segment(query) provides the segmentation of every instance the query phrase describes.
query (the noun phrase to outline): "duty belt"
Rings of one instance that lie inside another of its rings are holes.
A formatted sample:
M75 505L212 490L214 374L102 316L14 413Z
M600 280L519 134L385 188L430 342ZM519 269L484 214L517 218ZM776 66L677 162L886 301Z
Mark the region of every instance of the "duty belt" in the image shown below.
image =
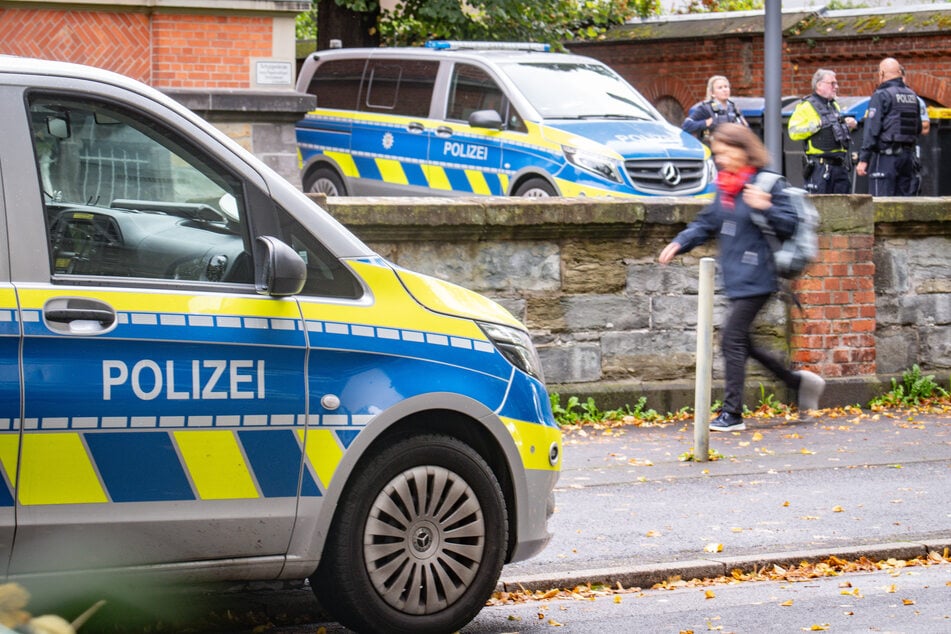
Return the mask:
M888 155L899 155L906 151L910 151L914 147L913 144L904 145L900 144L887 147L881 151L881 154Z
M840 155L828 155L816 157L819 164L828 164L832 165L841 166L846 164L846 157L844 152Z

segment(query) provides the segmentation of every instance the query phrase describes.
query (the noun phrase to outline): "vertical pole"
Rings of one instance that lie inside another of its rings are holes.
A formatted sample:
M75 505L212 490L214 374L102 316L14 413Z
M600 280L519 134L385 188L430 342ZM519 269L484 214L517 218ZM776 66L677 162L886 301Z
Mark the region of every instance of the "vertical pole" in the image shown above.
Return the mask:
M765 0L764 47L764 88L765 96L764 123L764 141L771 158L771 169L783 174L783 134L781 109L782 73L782 0Z
M694 460L701 462L707 461L709 452L709 424L711 401L712 367L713 363L713 311L715 259L708 257L700 259L697 331L694 432Z

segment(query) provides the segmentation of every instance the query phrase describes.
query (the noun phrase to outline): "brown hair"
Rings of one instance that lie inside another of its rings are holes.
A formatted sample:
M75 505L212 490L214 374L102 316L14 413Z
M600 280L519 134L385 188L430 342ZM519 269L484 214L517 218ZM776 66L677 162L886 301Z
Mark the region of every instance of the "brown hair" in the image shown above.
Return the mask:
M742 125L735 123L723 123L716 126L712 132L711 141L715 141L744 150L747 156L747 163L754 167L761 168L770 165L770 156L764 144L752 130Z

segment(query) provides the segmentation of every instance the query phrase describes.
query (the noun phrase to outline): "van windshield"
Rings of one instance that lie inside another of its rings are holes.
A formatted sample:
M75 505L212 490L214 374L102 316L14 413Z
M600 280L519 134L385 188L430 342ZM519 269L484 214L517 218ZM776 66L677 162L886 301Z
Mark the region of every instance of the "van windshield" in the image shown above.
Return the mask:
M647 120L661 120L660 116L650 103L608 67L595 63L560 62L556 63L526 62L505 64L501 67L540 114L547 119L615 118Z

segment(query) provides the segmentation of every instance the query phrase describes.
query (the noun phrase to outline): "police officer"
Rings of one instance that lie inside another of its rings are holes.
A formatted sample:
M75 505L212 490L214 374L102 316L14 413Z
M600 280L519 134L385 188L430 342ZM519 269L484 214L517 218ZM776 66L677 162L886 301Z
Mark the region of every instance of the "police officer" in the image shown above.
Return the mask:
M682 124L682 129L698 137L706 143L711 130L720 123L738 123L748 127L748 124L734 102L730 99L731 89L729 80L723 75L714 75L707 81L707 99L694 105L689 111L687 117Z
M835 71L818 69L812 79L812 94L802 99L796 107L788 122L788 134L793 141L804 141L804 189L810 193L823 194L851 193L850 131L858 125L853 117L842 117L836 97L838 88Z
M901 65L893 58L886 58L879 64L879 74L881 82L871 97L865 122L863 140L856 171L860 175L869 174L869 192L874 196L916 196L919 182L919 166L915 149L917 138L922 130L918 96L903 83Z

